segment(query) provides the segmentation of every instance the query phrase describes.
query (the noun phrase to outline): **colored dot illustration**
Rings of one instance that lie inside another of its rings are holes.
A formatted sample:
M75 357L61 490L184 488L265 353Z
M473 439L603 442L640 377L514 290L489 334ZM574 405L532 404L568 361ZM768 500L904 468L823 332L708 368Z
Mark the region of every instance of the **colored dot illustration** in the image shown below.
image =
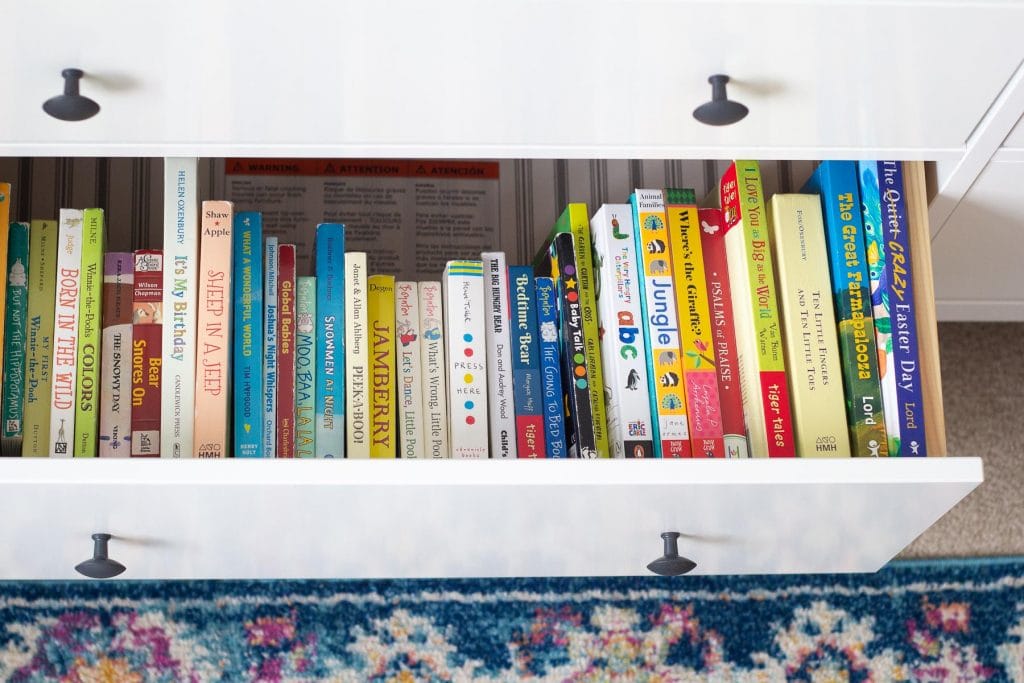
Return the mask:
M473 401L469 400L467 400L464 404L465 408L468 410L472 410L474 406L475 405Z
M570 302L575 303L578 298L578 293L575 291L570 291L566 293L566 297Z
M581 364L583 363L585 359L583 354L581 353L576 353L573 357L574 362L577 364Z
M468 343L472 342L473 338L472 334L468 333L465 333L463 337L464 341Z
M471 425L475 424L476 419L472 416L467 416L466 419L466 424Z
M577 366L574 371L576 376L579 377L584 377L586 373L586 369L585 368L581 366Z
M577 379L576 384L577 388L581 389L582 390L587 388L587 383L585 379L579 378L581 379Z
M466 348L464 351L464 355L468 357L472 357L474 351L470 348Z
M464 382L468 384L472 382L473 380L473 376L471 373L467 373L464 377Z
M575 268L573 265L569 264L570 265L566 265L564 269L565 273L571 276L572 275L576 272Z

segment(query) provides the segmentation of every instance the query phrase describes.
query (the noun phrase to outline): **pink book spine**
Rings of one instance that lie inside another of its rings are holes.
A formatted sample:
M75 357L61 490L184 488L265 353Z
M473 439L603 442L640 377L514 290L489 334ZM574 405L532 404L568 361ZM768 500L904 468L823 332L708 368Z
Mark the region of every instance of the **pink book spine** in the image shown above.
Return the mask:
M225 201L203 201L202 209L198 303L198 333L194 435L195 457L214 458L230 456L229 445L231 310L232 219L233 204Z
M277 458L295 458L295 435L296 413L295 398L296 364L295 346L296 302L296 248L294 244L281 244L279 248L278 270L279 274L278 293L278 392L277 419L278 425Z

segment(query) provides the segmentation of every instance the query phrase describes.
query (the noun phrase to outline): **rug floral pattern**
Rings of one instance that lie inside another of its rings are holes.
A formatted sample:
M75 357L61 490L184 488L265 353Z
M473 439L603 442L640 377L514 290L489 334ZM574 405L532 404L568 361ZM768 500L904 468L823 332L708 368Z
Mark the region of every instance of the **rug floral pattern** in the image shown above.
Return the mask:
M69 682L224 681L633 681L650 683L676 681L1024 681L1024 560L898 564L870 576L723 577L450 581L0 583L0 680Z

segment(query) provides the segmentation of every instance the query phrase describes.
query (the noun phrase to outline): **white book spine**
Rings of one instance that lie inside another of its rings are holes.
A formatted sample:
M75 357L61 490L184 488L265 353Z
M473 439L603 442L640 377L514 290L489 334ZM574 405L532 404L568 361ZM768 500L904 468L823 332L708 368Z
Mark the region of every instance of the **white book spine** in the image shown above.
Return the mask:
M395 287L396 315L396 361L398 412L399 453L401 458L425 458L423 419L421 343L417 282L399 281Z
M80 210L60 209L57 255L57 273L54 320L54 334L50 428L50 455L57 457L70 457L72 453L70 446L74 433L76 383L82 241L83 237L83 214Z
M264 335L265 339L264 352L264 457L271 458L276 456L277 432L277 393L278 287L279 283L278 260L278 237L266 237L264 249Z
M198 263L199 228L198 223L198 159L194 157L169 157L164 159L164 238L163 305L161 391L161 456L170 458L191 457L194 440L195 380L197 331Z
M510 311L508 276L504 252L483 252L482 257L485 283L487 316L486 325L487 364L489 373L488 390L489 419L491 446L491 457L505 459L517 458L516 428L515 419L509 309Z
M421 367L423 372L422 387L422 402L424 409L423 424L427 458L450 458L448 430L445 359L443 325L442 288L440 282L431 281L418 283L419 298Z
M346 458L370 458L370 440L368 432L369 416L368 370L369 356L367 330L368 326L367 299L367 257L365 252L347 252L345 256L345 299L347 306L345 310L346 320L345 332L346 350L345 356L346 370Z
M488 431L486 332L486 314L482 261L450 261L446 266L443 279L445 332L445 340L447 345L449 434L452 458L487 459L489 450Z

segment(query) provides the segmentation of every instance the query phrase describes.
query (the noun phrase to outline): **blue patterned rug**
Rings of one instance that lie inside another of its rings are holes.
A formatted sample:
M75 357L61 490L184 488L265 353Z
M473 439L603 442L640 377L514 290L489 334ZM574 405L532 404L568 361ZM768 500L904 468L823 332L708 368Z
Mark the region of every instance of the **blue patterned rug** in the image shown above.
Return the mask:
M0 681L109 681L502 681L529 678L546 681L753 681L1024 680L1024 559L896 564L875 575L764 577L443 581L0 583Z

